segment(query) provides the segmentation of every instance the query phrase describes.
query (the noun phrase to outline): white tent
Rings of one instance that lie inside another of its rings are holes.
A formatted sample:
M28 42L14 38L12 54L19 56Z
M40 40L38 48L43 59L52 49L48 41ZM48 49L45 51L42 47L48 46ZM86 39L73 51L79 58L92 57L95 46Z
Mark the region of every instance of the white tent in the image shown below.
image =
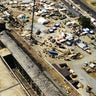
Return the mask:
M38 23L43 24L49 23L47 22L49 21L41 17L38 19Z
M95 18L91 18L91 22L95 22L96 21Z
M28 4L32 2L31 0L22 0L22 3Z

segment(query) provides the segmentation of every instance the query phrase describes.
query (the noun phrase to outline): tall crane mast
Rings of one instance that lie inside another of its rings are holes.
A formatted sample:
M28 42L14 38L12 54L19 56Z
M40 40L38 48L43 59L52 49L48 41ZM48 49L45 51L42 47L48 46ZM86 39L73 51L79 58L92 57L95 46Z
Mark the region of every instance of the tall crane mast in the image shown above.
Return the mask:
M35 2L37 1L34 0L33 3L33 9L32 13L33 11L32 16L32 20L31 31L31 35L30 39L32 40L33 28L34 18L35 6Z

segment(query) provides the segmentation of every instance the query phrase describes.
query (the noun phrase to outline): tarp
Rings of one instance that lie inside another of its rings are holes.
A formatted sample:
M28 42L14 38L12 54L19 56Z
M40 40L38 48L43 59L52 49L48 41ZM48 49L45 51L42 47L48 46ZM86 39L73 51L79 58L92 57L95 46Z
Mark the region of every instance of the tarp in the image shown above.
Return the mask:
M49 50L48 52L53 55L58 55L58 53L57 52L53 50Z
M47 22L49 21L41 17L38 19L38 23L43 24L49 23Z

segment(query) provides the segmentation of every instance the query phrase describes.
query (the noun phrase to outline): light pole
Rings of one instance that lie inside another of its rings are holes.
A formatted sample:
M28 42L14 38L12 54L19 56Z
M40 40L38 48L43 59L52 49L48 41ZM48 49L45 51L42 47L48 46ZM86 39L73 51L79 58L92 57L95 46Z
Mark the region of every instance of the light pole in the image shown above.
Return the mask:
M30 39L32 40L33 28L34 18L35 6L35 0L33 1L34 3L33 4L33 8L32 19L31 31L31 35Z

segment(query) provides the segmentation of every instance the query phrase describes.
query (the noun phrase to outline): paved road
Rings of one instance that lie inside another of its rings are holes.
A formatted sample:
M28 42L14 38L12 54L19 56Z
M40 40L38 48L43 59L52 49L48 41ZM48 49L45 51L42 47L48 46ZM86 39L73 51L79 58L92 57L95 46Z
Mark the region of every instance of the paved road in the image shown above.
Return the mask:
M23 51L20 47L18 47L16 43L5 33L3 34L5 35L1 35L0 38L0 39L7 47L13 54L13 55L16 59L26 71L32 79L39 87L46 96L65 96L63 95L62 95L56 87L51 83L39 69L31 60Z
M90 14L92 14L92 18L93 16L96 20L96 11L93 10L86 5L82 2L80 1L82 0L73 0L76 4L80 4L80 7L86 11Z
M67 6L69 11L73 13L75 16L79 16L80 14L77 10L77 12L73 9L71 5L68 4L70 3L68 3L64 0L61 1Z

